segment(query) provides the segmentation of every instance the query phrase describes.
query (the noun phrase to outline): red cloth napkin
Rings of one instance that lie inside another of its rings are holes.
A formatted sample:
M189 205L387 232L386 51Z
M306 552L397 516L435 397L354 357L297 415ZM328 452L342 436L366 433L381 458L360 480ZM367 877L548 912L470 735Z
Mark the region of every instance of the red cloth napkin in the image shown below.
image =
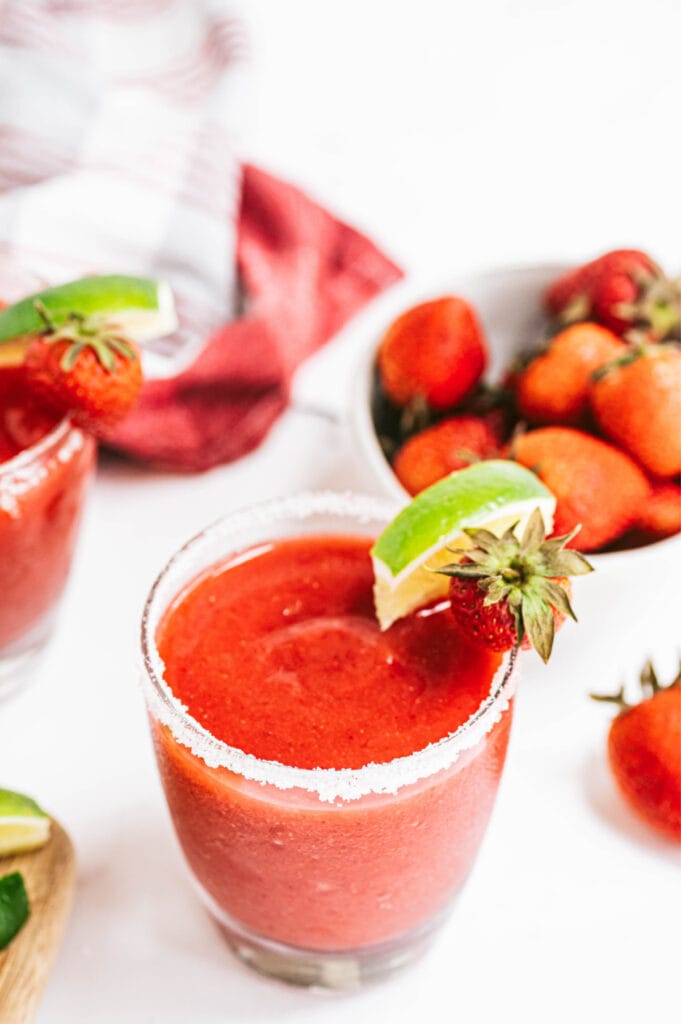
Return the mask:
M246 297L246 314L215 333L192 366L177 377L146 382L139 405L106 444L132 457L172 470L198 471L233 460L256 448L288 403L291 378L298 364L329 340L368 300L401 277L401 271L366 238L325 211L297 189L252 166L245 166L237 245L238 268Z

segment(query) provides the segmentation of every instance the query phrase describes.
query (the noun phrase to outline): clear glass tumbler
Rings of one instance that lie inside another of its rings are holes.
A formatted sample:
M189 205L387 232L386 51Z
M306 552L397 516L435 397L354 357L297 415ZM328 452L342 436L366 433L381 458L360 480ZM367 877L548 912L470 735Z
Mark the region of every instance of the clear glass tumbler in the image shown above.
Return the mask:
M37 441L0 463L0 669L0 696L5 695L27 677L35 657L44 646L51 632L58 602L68 577L87 483L94 465L96 446L94 440L65 418ZM0 262L0 300L11 302L40 288L42 281L10 264ZM16 418L22 416L21 402L8 404L6 381L16 370L4 364L9 348L0 349L0 431L12 433Z
M168 687L156 644L157 629L167 609L194 578L242 550L275 539L315 534L376 536L396 511L395 506L369 497L321 493L273 501L229 515L195 537L176 554L156 580L145 607L142 626L143 685L159 769L174 827L198 891L238 957L260 972L296 984L344 990L386 975L419 956L449 911L472 866L490 816L504 761L511 720L516 657L506 656L490 683L488 696L469 719L447 737L407 756L357 769L307 769L260 759L220 741L194 720Z

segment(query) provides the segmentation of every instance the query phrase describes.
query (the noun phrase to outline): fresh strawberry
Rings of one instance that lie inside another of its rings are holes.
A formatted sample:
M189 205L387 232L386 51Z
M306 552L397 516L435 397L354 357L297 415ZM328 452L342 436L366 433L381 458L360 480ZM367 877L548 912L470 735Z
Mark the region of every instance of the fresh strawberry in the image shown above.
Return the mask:
M681 350L675 345L650 345L634 348L625 355L597 371L590 392L591 404L600 428L612 440L616 442L632 455L654 476L668 479L681 474Z
M473 542L473 548L462 550L463 560L436 570L451 577L449 593L452 612L463 629L487 646L499 651L507 650L517 645L534 647L545 662L549 659L556 629L568 615L575 618L570 602L568 576L586 574L593 569L583 556L574 550L566 550L566 545L577 532L547 541L544 520L537 508L530 516L521 541L512 526L500 539L487 530L470 528L464 531Z
M94 318L87 318L72 313L63 326L55 328L41 308L46 324L45 331L29 342L24 365L29 386L51 409L71 414L73 420L94 434L101 434L124 418L137 401L142 382L142 374L139 352L134 343L122 336L114 324L105 324Z
M532 423L577 426L586 425L589 417L589 391L592 373L627 350L625 343L605 327L585 321L568 327L552 338L546 350L531 361L519 375L515 383L517 407L521 417Z
M378 350L378 364L383 390L397 406L404 406L415 400L425 400L433 409L441 410L453 407L470 393L479 379L486 365L487 349L482 328L471 306L461 298L447 297L419 304L408 310L395 320L384 335Z
M632 705L626 702L623 689L613 696L593 694L593 699L615 703L621 710L610 726L608 740L608 757L610 766L618 787L626 801L644 821L669 839L681 842L681 674L667 687L661 686L650 662L641 673L642 702Z
M570 533L578 524L582 525L579 540L579 547L586 551L595 551L613 542L634 524L650 489L647 477L626 453L598 438L568 427L545 427L516 436L510 450L511 457L537 474L558 500L553 524L557 534Z
M399 480L408 492L414 495L450 473L475 461L496 457L499 452L500 440L490 422L490 417L458 416L446 419L410 438L398 451L393 464L393 468Z
M635 528L642 535L644 540L656 540L671 536L681 531L681 487L674 483L662 483L652 482L650 496L640 509Z
M681 321L681 288L678 281L669 280L657 264L646 254L637 250L614 250L561 276L547 290L545 297L547 307L563 323L594 319L620 335L635 327L646 331L652 339L678 338Z

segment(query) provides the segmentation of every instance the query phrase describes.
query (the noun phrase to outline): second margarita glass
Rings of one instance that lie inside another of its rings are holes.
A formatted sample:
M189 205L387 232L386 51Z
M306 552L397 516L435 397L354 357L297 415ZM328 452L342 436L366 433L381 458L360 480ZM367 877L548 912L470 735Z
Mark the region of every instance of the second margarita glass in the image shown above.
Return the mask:
M96 442L67 418L51 422L28 396L17 368L3 365L0 358L0 594L0 696L6 693L26 678L35 655L43 648L53 627L56 610L70 570L87 483L95 463ZM42 285L35 277L9 264L0 263L0 299L12 302Z

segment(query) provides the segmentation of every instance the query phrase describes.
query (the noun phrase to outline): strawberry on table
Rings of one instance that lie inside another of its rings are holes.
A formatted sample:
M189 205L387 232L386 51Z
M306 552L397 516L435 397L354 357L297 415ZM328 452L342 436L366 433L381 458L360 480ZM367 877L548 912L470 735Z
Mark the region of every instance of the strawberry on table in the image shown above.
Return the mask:
M681 350L675 345L645 345L634 348L623 356L597 371L591 387L590 398L594 413L602 432L637 459L652 475L663 478L673 478L681 473Z
M610 728L608 738L608 757L611 770L621 793L629 805L644 821L669 839L681 843L681 678L680 674L666 687L661 686L652 665L648 662L641 675L642 701L633 705L626 702L622 688L616 695L591 694L595 700L615 703L620 709Z
M557 424L582 427L589 419L589 392L592 373L626 351L626 345L618 336L603 326L588 321L566 327L552 338L546 350L532 359L514 380L517 407L522 418L536 424Z
M453 407L470 393L480 378L487 362L487 347L481 324L469 303L459 297L445 297L418 305L408 310L395 320L384 335L378 350L378 366L383 389L392 402L399 406L405 406L416 400L425 401L436 411Z
M139 351L136 345L123 335L115 323L107 322L96 316L88 317L73 312L62 326L55 327L45 309L38 304L39 311L45 323L45 330L31 340L26 353L24 365L28 386L53 410L71 414L74 421L94 434L101 434L124 418L136 403L142 384L142 373Z
M392 466L399 480L410 494L415 495L450 473L478 460L493 458L499 453L500 440L489 417L463 415L448 418L413 436L399 449Z
M678 281L669 280L658 265L645 253L637 250L615 250L570 271L558 278L546 291L545 300L548 309L563 323L594 319L620 335L633 328L643 329L654 340L679 337L681 318L681 288Z
M565 547L577 532L578 527L568 535L547 540L543 517L538 509L530 516L521 540L516 534L514 525L499 538L486 529L467 529L463 532L473 541L473 548L462 550L462 560L436 570L450 578L449 596L452 612L463 629L493 650L504 651L516 646L534 647L546 663L551 653L555 631L568 615L575 618L570 602L569 577L589 573L593 569L581 554Z
M580 523L579 547L585 551L595 551L613 542L634 524L650 492L649 482L640 468L627 454L605 441L569 427L545 427L520 435L514 439L510 454L513 459L535 472L557 499L554 525L556 534L569 534Z

